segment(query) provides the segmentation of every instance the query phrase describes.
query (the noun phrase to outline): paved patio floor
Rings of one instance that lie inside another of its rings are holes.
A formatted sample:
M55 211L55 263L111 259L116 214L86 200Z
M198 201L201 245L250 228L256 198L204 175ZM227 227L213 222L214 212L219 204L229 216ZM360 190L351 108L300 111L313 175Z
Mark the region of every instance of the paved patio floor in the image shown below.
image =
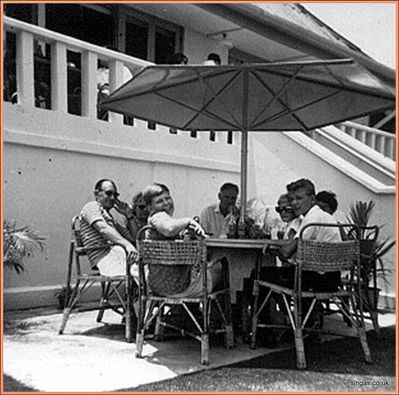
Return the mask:
M132 388L140 385L169 379L180 375L232 364L254 358L272 352L280 351L284 348L269 349L260 347L252 351L247 344L238 343L234 349L228 350L220 345L212 345L210 351L210 365L206 367L200 364L200 343L192 339L173 339L163 342L148 341L144 346L144 359L134 358L135 343L128 344L124 340L124 327L120 323L120 317L110 312L105 313L103 324L95 322L96 312L83 312L72 315L63 335L57 335L62 313L47 314L44 310L33 315L31 311L8 314L5 321L4 348L4 373L24 384L39 391L56 392L60 391L81 392L116 391L123 388ZM380 320L381 326L395 325L395 314L384 314ZM327 325L335 326L336 321L330 320ZM343 325L345 331L353 330Z

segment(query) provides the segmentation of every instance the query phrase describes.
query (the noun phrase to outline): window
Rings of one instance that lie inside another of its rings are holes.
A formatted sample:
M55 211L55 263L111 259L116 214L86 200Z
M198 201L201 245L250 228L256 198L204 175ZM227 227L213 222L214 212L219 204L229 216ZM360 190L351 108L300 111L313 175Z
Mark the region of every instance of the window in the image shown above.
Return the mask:
M114 21L111 12L106 9L94 8L73 4L46 4L46 28L96 45L103 46L113 46L113 37Z
M159 64L163 64L168 63L175 52L176 44L176 33L172 31L160 27L156 27L155 40L155 63Z
M37 24L37 5L29 4L5 4L4 7L5 15L28 23Z
M124 26L125 32L125 41L124 50L126 54L145 60L151 61L158 64L163 64L168 63L171 57L174 53L182 51L182 42L183 28L168 21L166 21L133 9L130 7L121 7L120 12L126 21ZM123 23L119 28L118 36L123 36Z
M128 55L139 58L144 60L148 60L148 35L149 29L147 24L137 19L133 18L129 18L126 22L126 39L125 53Z

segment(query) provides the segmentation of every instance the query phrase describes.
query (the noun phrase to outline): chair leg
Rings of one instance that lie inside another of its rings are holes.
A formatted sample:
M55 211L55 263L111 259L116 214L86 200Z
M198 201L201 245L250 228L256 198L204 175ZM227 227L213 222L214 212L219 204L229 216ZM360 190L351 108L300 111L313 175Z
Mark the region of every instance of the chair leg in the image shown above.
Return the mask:
M258 323L258 316L259 292L259 285L257 281L254 281L253 288L254 300L252 316L251 324L250 343L250 348L255 350L256 346L257 327Z
M133 338L134 328L137 324L137 318L134 310L133 303L133 279L129 274L126 281L126 312L125 310L126 320L125 335L127 343L133 343Z
M374 330L375 331L377 336L381 336L379 335L381 334L378 320L378 311L374 310L371 310L370 313L370 317L372 321Z
M59 334L63 334L65 328L72 309L68 307L65 307L63 311L63 315L61 325L59 329Z
M305 369L306 367L306 361L304 345L302 329L300 327L295 329L295 344L297 360L297 368L300 369Z
M164 308L163 307L159 307L159 311L157 313L156 322L155 320L154 339L156 341L160 341L160 342L164 341L164 327L162 324L162 317Z
M367 337L364 325L358 328L358 333L360 342L364 353L365 359L365 360L367 363L371 363L373 362L367 340Z
M98 323L102 321L104 314L105 308L103 307L107 304L108 298L108 294L110 286L110 284L109 282L105 283L102 282L101 284L102 292L100 303L100 307L96 320Z
M136 337L136 346L135 357L138 358L142 358L142 352L144 340L144 330L140 331L142 332L137 332Z
M146 304L142 299L140 295L139 300L139 304L137 321L136 340L136 344L135 357L137 358L141 358L142 356L142 352L144 340L144 323L146 307Z
M209 363L209 337L208 333L203 333L201 336L201 364L206 365L210 364Z

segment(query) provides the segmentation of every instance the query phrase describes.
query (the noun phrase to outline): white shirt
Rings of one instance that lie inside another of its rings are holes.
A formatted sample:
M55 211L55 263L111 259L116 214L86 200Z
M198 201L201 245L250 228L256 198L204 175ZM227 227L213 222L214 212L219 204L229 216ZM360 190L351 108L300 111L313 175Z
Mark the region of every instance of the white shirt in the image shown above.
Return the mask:
M200 223L206 233L212 234L211 238L219 238L221 234L226 234L227 225L227 221L228 217L224 217L220 210L220 205L218 203L207 207L201 212L200 217Z
M283 239L289 239L290 237L289 237L290 233L294 233L294 238L296 234L297 234L301 224L302 219L300 217L296 217L291 221L287 223L287 226L284 233ZM292 238L293 238L292 236L291 237Z
M337 242L341 241L341 238L339 228L333 227L313 226L308 228L304 231L303 238L304 239L319 241L324 242ZM306 214L303 219L295 238L299 238L299 235L301 231L307 224L312 223L318 223L337 224L336 220L333 216L322 210L315 204Z

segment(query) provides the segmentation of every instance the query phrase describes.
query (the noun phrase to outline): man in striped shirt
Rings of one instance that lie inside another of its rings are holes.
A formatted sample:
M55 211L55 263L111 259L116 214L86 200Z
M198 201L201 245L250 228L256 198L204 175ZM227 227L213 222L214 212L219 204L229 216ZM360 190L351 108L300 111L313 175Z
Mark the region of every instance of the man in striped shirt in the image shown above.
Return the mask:
M84 206L80 214L81 235L83 244L86 247L97 245L104 245L104 248L96 249L88 251L88 257L92 268L97 268L102 275L111 276L126 275L126 262L137 263L138 253L133 244L134 240L127 229L120 226L113 218L109 211L114 207L120 212L127 217L128 223L133 217L133 213L130 206L125 203L118 200L119 195L115 184L112 180L106 179L101 179L96 183L94 192L95 200L88 203ZM132 265L131 273L136 272L136 265Z

